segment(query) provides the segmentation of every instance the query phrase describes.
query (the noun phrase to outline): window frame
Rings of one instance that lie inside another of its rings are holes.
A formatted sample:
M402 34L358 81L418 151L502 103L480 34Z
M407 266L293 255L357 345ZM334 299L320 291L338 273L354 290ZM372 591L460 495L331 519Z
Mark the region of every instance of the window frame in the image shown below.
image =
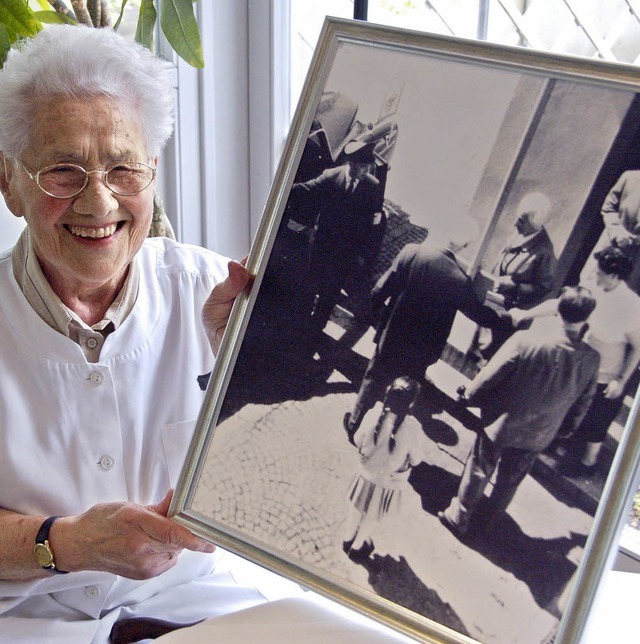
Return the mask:
M200 28L205 64L202 70L195 70L166 48L162 36L158 37L159 51L175 63L176 123L175 132L162 156L159 175L159 183L166 210L180 241L203 246L235 258L246 255L260 220L290 123L288 70L290 14L288 0L229 2L214 0L194 5Z

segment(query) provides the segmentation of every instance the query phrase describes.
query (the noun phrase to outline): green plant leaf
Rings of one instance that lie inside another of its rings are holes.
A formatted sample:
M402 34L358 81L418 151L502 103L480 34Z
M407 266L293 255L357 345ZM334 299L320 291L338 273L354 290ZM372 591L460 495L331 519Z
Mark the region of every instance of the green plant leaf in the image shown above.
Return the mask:
M0 0L0 23L5 27L6 33L10 41L13 42L19 38L35 36L42 28L39 22L35 17L28 5L24 0Z
M119 15L116 22L113 27L114 30L117 31L123 18L125 8L127 4L128 0L123 0L121 6L120 10Z
M161 28L169 43L180 57L193 66L199 68L205 67L199 30L194 12L192 0L160 0L161 14Z
M152 50L153 42L153 36L154 28L157 17L157 13L152 0L141 0L140 8L136 30L135 40L146 47Z
M78 25L77 21L74 20L68 16L59 12L53 11L38 11L34 12L34 16L42 23L55 24L65 24Z
M3 66L11 46L11 44L7 30L4 25L0 24L0 67Z

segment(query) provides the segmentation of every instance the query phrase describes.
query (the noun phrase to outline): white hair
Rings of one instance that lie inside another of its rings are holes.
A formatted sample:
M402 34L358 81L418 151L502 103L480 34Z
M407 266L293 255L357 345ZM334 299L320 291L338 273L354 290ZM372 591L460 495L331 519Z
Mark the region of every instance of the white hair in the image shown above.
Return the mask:
M517 215L527 212L530 224L538 230L547 222L551 214L551 201L546 195L540 192L531 192L524 195L519 202L517 208Z
M66 25L50 25L33 37L22 41L12 48L0 73L0 148L5 154L19 157L30 144L31 131L36 111L40 105L60 97L83 99L106 95L128 111L134 110L137 114L148 153L152 158L159 154L173 130L173 110L172 87L167 64L141 45L127 40L109 28L96 28Z

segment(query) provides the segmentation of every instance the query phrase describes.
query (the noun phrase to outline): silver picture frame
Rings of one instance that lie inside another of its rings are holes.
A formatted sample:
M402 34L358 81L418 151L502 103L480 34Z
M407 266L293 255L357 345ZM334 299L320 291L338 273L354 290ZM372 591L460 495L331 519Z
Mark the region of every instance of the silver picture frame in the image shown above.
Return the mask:
M548 194L554 214L547 224L557 261L547 296L556 295L564 284L580 281L598 238L601 204L621 172L640 165L640 87L639 68L432 35L330 17L326 19L247 265L254 278L252 287L236 300L170 510L176 521L214 543L424 642L578 642L583 634L603 574L611 565L633 492L640 447L635 383L625 398L625 416L596 478L564 476L553 456L543 451L490 535L462 539L442 525L437 516L454 493L479 425L478 414L457 398L477 329L464 314L458 313L439 361L428 368L420 398L423 410L415 413L425 432L425 461L411 466L402 513L385 524L381 554L356 562L343 549L343 530L352 508L347 495L361 459L342 428L375 347L375 325L368 306L370 289L406 244L446 235L470 216L478 225L478 232L457 258L486 303L503 306L492 285L492 263L512 231L517 201L533 190ZM366 245L353 239L337 253L319 256L324 277L356 247L353 263L334 287L325 326L313 327L321 296L310 285L310 255L318 241L318 206L303 201L296 187L343 163L355 149L374 154L367 181L378 187L376 211L368 222Z

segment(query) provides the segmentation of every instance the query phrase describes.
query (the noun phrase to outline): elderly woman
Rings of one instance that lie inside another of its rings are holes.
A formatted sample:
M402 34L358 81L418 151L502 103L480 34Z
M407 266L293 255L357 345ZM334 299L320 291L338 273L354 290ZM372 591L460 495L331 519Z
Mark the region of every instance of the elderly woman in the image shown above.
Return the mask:
M233 298L246 285L247 271L237 263L230 263L212 252L161 239L148 239L158 156L172 128L171 86L163 63L144 48L126 41L110 29L52 26L12 51L0 75L0 187L11 213L26 220L26 229L14 248L0 256L0 494L0 629L3 641L106 642L113 627L127 618L159 618L186 623L256 603L257 594L235 586L214 569L213 547L165 516L203 396L196 382L197 375L209 371Z
M514 308L529 309L539 304L551 291L553 286L557 262L552 242L544 225L550 216L551 203L547 196L539 192L526 193L518 203L514 225L515 230L501 251L493 269L494 281L493 292L489 294L489 298L499 303L507 310ZM506 320L503 325L493 330L479 329L477 341L483 358L489 359L513 333L515 329Z
M496 277L495 290L504 297L505 308L517 307L526 309L538 304L552 290L556 264L556 260L553 245L544 225L550 215L551 205L549 200L543 193L533 192L524 196L518 204L515 224L515 231L503 249L494 269Z

